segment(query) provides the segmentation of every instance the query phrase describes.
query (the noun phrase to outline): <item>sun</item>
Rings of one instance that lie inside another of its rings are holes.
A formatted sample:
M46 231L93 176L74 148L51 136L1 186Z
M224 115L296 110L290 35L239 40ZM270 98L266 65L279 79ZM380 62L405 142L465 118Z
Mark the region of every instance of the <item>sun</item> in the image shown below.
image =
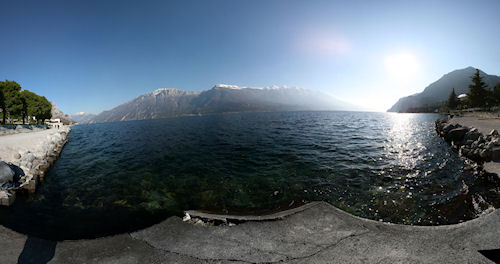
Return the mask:
M419 65L417 58L413 55L409 53L400 53L398 54L394 54L386 57L384 63L387 71L391 79L399 81L404 81L409 79L418 71Z

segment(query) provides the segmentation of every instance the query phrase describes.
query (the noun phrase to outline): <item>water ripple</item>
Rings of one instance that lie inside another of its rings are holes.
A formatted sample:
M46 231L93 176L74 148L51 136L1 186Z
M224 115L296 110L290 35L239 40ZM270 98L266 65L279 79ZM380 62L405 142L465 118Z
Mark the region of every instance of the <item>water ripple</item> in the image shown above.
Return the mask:
M264 213L288 208L308 201L323 200L354 214L373 219L398 223L428 225L455 223L473 218L491 206L499 207L500 199L495 179L477 172L475 167L459 157L435 134L433 123L438 115L340 112L285 112L228 114L75 126L69 136L70 140L36 195L27 197L20 197L13 208L0 210L0 223L18 231L43 237L59 239L94 237L133 230L150 225L172 215L181 215L184 209L202 209L228 213ZM30 219L38 219L34 226Z

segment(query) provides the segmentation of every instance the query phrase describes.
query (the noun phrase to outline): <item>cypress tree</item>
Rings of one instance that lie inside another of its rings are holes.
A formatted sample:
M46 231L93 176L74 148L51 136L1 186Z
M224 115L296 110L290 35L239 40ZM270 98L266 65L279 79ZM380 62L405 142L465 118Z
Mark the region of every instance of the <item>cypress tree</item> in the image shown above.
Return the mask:
M494 88L492 93L493 101L496 105L500 104L500 83L497 83Z
M452 110L456 109L458 105L458 99L455 92L454 88L453 88L448 100L447 103L448 108Z
M485 106L488 98L488 91L486 90L487 86L482 77L481 77L478 69L476 69L476 73L471 77L472 81L472 83L469 87L469 92L467 95L468 100L471 107L481 107Z

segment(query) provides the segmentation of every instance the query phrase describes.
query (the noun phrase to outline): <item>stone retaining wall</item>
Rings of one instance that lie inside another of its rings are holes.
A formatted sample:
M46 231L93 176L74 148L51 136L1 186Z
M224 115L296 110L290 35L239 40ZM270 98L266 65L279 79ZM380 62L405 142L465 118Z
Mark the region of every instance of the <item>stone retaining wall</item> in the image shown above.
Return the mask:
M9 206L14 202L17 192L23 192L34 193L39 182L44 178L45 174L57 159L68 139L68 135L70 131L70 127L64 127L54 131L54 133L47 135L42 144L42 148L34 150L24 150L14 153L14 161L7 163L0 161L0 205Z

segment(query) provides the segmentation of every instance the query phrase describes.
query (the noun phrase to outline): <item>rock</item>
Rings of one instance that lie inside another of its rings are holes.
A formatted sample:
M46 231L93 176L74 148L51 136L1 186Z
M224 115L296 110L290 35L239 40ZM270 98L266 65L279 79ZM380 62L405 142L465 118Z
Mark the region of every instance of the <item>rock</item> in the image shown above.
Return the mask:
M39 169L42 173L43 172L47 171L50 166L49 162L48 162L44 160L40 162Z
M34 154L30 152L28 152L28 154L27 152L25 156L24 154L24 160L28 163L32 163L35 158Z
M470 140L474 141L478 139L481 135L482 134L478 132L477 129L472 129L470 130L465 134L465 138L467 141Z
M3 161L0 161L0 184L4 184L2 183L13 181L13 176L14 178L15 173L9 165Z
M490 150L490 152L493 148L494 147L496 146L494 142L490 142L486 144L485 147L486 150Z
M465 135L468 131L468 129L464 127L458 127L460 128L455 128L449 131L446 135L446 139L447 141L460 142L464 139Z
M38 170L38 168L41 163L38 159L35 159L32 163L31 169Z
M499 132L495 129L493 129L493 131L492 129L488 135L493 136L498 136L499 134Z
M38 182L38 178L31 178L33 179L29 180L28 184L24 185L23 188L27 190L30 193L35 193Z
M191 218L189 214L187 213L185 213L185 215L182 220L182 221L186 222L184 221L187 221L191 220Z
M18 153L16 153L13 155L14 159L20 159L21 157L22 156Z
M466 156L466 157L470 155L471 150L468 148L462 148L460 149L460 153L462 156Z
M500 160L500 147L493 147L491 151L488 153L490 153L489 156L490 156L491 160L496 161Z
M446 124L442 129L442 131L446 134L453 129L457 128L456 127L455 125L451 124Z
M11 193L9 191L3 190L4 191L0 191L0 205L5 206L9 206L13 204L15 200L16 196L15 192Z
M480 155L481 159L486 159L488 158L488 154L487 150L483 150L485 149L481 150L479 153L479 157Z

